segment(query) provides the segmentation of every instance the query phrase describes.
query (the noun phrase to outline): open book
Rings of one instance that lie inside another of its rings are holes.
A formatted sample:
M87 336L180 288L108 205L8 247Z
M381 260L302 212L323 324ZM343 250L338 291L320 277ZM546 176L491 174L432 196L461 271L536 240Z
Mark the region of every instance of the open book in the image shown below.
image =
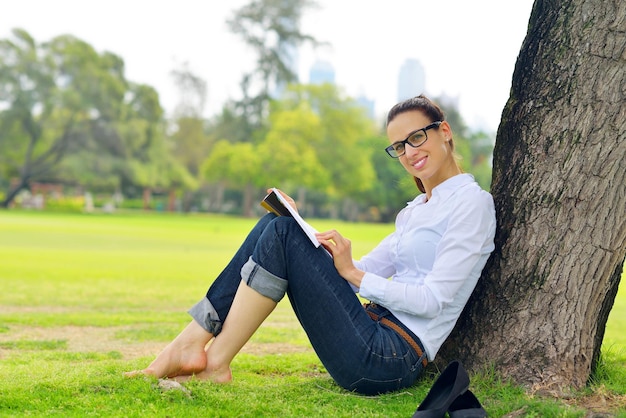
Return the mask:
M277 189L272 188L270 192L261 202L260 205L270 212L272 212L279 216L286 216L293 217L297 222L315 247L319 247L320 244L315 235L318 232L302 218L299 214L283 197Z

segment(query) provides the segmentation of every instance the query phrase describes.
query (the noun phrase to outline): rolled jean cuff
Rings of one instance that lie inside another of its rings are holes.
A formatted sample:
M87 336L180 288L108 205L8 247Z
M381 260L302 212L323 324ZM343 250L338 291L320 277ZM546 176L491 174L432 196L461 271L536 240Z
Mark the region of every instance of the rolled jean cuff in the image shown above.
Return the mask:
M288 281L277 276L264 269L250 257L241 270L241 275L242 279L248 286L262 295L271 299L277 303L284 297L287 289Z
M188 310L188 312L197 323L208 332L216 336L221 332L222 327L222 323L217 312L209 300L205 297Z

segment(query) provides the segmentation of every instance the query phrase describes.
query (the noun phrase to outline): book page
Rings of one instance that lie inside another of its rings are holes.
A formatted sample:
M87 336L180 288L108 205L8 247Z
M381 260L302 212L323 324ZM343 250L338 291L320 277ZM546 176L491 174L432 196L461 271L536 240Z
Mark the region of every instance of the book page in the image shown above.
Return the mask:
M284 207L288 210L290 214L297 222L313 244L316 248L320 246L320 244L315 235L318 231L305 221L299 214L284 198L277 189L273 188L271 189L276 195Z

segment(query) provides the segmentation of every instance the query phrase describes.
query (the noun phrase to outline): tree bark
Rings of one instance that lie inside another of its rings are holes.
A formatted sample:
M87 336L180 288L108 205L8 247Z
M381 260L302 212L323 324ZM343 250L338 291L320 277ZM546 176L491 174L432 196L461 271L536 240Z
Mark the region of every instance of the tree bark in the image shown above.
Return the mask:
M493 366L505 376L534 389L557 394L584 386L592 374L598 360L606 322L618 288L626 251L626 3L622 0L587 0L549 1L535 0L528 31L516 64L510 96L504 110L495 145L492 188L497 214L496 248L470 301L451 336L440 352L440 362L459 357L469 369Z

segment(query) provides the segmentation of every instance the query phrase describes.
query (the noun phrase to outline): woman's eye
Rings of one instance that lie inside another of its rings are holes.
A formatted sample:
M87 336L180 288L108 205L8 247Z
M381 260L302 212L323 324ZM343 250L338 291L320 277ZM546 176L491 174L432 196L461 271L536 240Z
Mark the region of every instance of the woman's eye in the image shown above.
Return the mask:
M425 136L424 132L420 131L411 136L408 140L412 145L418 145L422 143L425 137Z

